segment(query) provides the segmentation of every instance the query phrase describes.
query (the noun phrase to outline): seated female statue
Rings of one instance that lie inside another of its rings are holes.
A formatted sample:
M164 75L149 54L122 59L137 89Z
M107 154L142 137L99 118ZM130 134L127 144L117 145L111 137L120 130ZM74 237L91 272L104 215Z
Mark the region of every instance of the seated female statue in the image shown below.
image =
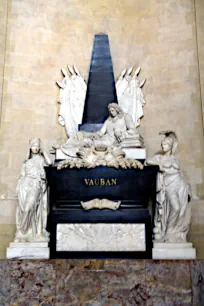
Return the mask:
M173 243L182 242L186 242L186 236L189 229L191 213L190 210L190 205L188 201L190 194L190 187L186 180L181 173L179 161L175 154L177 148L178 142L176 134L172 131L167 131L159 133L165 135L165 137L161 144L162 152L149 159L145 160L147 165L158 165L160 170L157 179L157 199L155 217L154 237L156 241Z
M41 144L40 139L36 138L32 138L29 142L29 150L27 158L23 164L20 177L18 182L17 187L18 204L16 214L16 219L17 229L15 238L14 242L24 242L45 241L49 241L49 235L46 230L48 208L47 204L47 200L46 181L45 175L44 166L51 165L52 161L46 152L41 150Z

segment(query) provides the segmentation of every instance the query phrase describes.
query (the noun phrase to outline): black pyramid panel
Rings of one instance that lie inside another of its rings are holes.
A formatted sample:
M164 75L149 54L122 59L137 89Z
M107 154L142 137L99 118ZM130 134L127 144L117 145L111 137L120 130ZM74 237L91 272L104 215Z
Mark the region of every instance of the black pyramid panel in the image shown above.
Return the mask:
M83 130L82 126L85 125L103 123L108 116L108 104L112 102L117 102L117 98L115 84L112 62L109 43L108 35L102 34L95 35L91 62L90 66L89 77L86 96L84 112L82 125L79 130Z

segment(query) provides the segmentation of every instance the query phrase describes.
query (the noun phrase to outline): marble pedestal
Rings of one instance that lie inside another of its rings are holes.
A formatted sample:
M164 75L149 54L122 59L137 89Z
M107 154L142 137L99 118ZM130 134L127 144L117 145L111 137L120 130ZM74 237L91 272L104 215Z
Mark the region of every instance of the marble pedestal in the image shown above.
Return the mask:
M182 260L180 259L187 260L196 259L196 249L194 248L193 247L192 243L164 243L154 242L153 245L152 259L163 259Z
M22 243L12 242L7 249L7 259L49 259L50 257L50 250L48 247L48 242L28 242Z
M142 159L146 159L146 149L144 148L122 148L122 149L125 153L126 154L126 158L136 159L138 160ZM57 149L56 152L56 160L60 160L69 159L72 158L62 152L60 149Z

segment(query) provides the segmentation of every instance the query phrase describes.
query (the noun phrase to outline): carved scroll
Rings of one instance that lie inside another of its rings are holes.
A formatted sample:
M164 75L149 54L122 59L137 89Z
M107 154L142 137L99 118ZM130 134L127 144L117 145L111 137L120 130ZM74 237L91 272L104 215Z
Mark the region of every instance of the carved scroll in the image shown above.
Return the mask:
M93 208L102 209L106 209L117 210L119 207L121 203L121 201L119 201L115 202L107 199L99 199L97 198L92 200L84 202L82 201L80 202L83 208L86 210L95 209Z

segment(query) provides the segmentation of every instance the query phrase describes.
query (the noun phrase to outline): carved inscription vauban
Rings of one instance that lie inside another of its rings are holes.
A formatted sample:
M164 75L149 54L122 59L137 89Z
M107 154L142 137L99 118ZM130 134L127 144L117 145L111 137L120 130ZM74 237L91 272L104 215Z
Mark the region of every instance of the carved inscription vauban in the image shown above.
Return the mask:
M115 178L111 178L107 179L103 178L93 179L85 178L84 181L85 185L88 186L110 186L117 185L117 179Z

